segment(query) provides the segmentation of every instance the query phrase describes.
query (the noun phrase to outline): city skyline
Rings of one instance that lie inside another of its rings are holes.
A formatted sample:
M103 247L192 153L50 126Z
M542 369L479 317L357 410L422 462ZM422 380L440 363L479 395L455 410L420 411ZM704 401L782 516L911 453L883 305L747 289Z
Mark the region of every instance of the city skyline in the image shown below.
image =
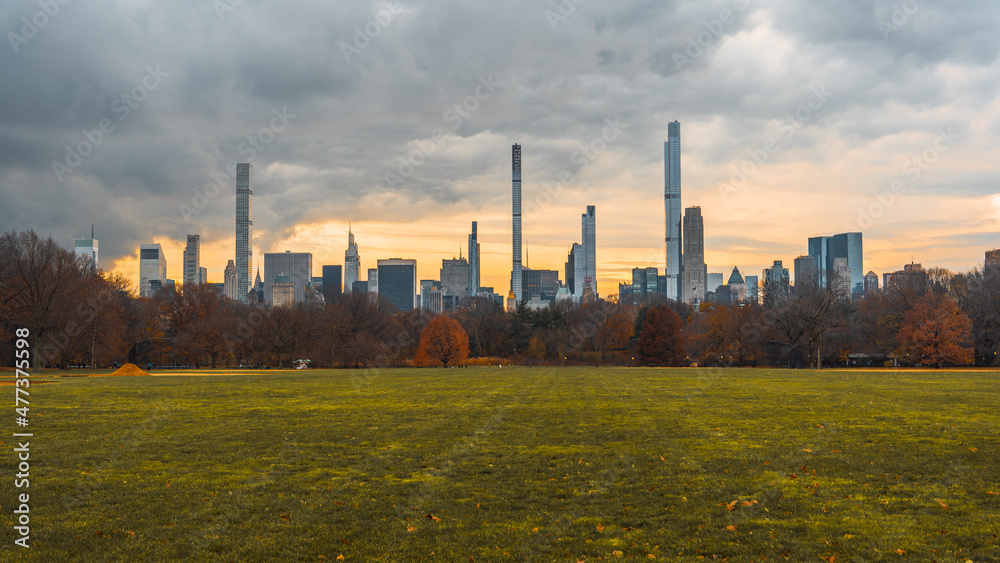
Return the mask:
M982 263L982 251L1000 245L999 134L990 126L1000 115L996 5L973 1L956 8L924 3L897 26L891 3L803 6L777 2L719 1L655 5L574 4L571 15L534 3L461 8L461 22L453 19L458 5L410 3L399 7L360 53L342 51L373 17L371 7L342 4L290 11L277 5L244 5L222 17L211 8L158 5L140 15L129 5L67 10L26 44L0 52L0 67L16 78L0 86L8 103L0 111L8 158L0 163L0 229L30 229L68 245L97 225L102 268L121 271L138 283L136 242L161 243L174 279L179 280L185 234L198 233L209 281L219 282L231 256L235 162L252 162L254 169L254 252L312 252L317 264L341 264L347 225L353 221L366 267L379 257L412 256L430 268L467 239L468 221L479 222L482 284L500 292L510 283L509 145L525 146L523 243L536 267L560 269L575 233L575 218L585 204L601 209L598 293L610 296L636 266L663 266L663 211L650 203L663 192L663 144L670 121L683 123L683 202L703 207L709 270L759 272L779 257L788 265L807 252L803 240L832 233L864 232L864 269L887 273L912 260L961 271ZM247 30L269 25L277 41L265 49ZM13 4L0 8L9 23L32 14ZM73 40L98 28L107 30L83 45ZM138 20L148 25L148 38L131 33Z

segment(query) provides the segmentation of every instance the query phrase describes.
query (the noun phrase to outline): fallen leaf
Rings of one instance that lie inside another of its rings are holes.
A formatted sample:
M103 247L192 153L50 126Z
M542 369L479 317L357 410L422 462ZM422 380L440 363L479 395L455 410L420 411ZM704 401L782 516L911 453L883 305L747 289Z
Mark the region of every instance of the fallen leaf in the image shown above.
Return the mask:
M901 549L897 549L896 552L899 555L905 554L906 552L906 551Z
M755 500L748 501L744 500L745 501L741 501L741 505L744 506L750 506L757 503L757 501Z
M341 561L345 560L345 558L341 553L336 559L336 560Z
M726 527L726 530L731 531L736 531L737 529L735 525L730 525Z
M935 499L943 509L948 509L948 505L939 499Z
M977 449L979 448L970 447L969 450L974 452L979 450Z
M793 480L796 479L797 479L798 475L794 473L790 475L789 478Z
M407 530L408 532L412 532L416 531L417 528L413 526L407 526Z
M803 448L802 452L812 453L812 451L811 449L807 449Z
M599 532L602 531L603 531L604 527L601 523L596 524L596 528Z
M735 500L725 505L728 511L732 511L735 507L738 501L736 500Z
M995 492L991 491L987 491L987 494L990 495L996 495L1000 496L1000 493Z

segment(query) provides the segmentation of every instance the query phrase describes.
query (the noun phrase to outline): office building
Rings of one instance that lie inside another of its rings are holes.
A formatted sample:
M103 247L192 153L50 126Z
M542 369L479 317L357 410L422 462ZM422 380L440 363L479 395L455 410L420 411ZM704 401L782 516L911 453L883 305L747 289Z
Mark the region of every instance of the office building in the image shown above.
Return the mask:
M403 312L413 310L416 306L417 291L416 260L395 258L384 260L377 260L377 266L378 294L385 297Z
M996 266L1000 266L1000 249L993 250L985 252L985 267ZM94 251L96 257L96 241L94 241L95 247Z
M646 268L634 268L632 271L632 281L629 292L632 302L637 304L643 302L650 297L658 294L658 282L659 276L657 267L648 267ZM619 301L623 300L620 289Z
M326 303L334 303L339 301L342 293L342 267L339 265L322 265L322 287L324 299Z
M877 274L874 273L874 271L870 271L865 275L864 282L865 285L864 290L865 296L870 296L878 293L879 289L879 280Z
M379 288L378 279L378 268L369 268L367 271L367 282L368 292L376 294L379 293L378 288Z
M348 247L345 253L344 278L344 287L346 292L353 292L354 282L359 281L360 265L360 259L357 245L352 232L349 226L349 234L348 232L349 242Z
M206 282L201 279L200 252L200 235L196 234L192 235L187 235L186 246L183 252L183 284L186 286L195 285Z
M552 270L535 270L528 268L522 268L522 275L523 284L522 293L526 301L542 301L550 303L554 303L559 289L561 285L558 278L558 271Z
M764 281L764 296L765 304L781 297L788 295L789 291L789 272L787 268L784 268L781 260L775 260L772 267L764 269L763 273Z
M724 273L707 273L707 291L716 291L716 289L724 284Z
M237 271L235 265L234 260L229 260L224 272L224 295L228 298L236 301L238 297L237 288Z
M90 238L79 238L75 239L74 248L74 254L77 260L83 264L85 268L95 273L99 268L98 255L98 241L94 236L93 225Z
M205 267L200 267L199 270L199 282L200 284L204 284L208 283L208 279L207 268Z
M270 285L271 289L269 297L271 301L272 306L277 307L294 305L295 301L295 286L292 277L287 275L280 274L275 276ZM267 269L267 263L265 254L265 272Z
M744 302L746 299L746 288L744 279L737 267L734 267L727 284L730 296L730 302L734 305Z
M274 281L279 276L288 276L292 289L293 303L304 303L306 298L306 286L311 282L312 274L312 253L294 253L287 251L283 253L264 253L264 267L263 288L264 302L270 305L274 305Z
M481 285L480 252L480 245L478 241L477 222L473 220L471 233L468 237L468 296L475 296L480 290Z
M703 300L705 295L708 290L707 269L704 259L704 225L700 207L696 206L685 209L682 238L683 246L683 262L684 266L681 277L682 282L681 287L682 301L695 306Z
M807 255L797 257L794 261L794 286L802 288L808 285L816 285L818 282L818 277L817 262L815 257Z
M352 283L351 293L355 295L362 295L368 293L368 285L367 281L360 280Z
M253 241L253 172L252 165L248 163L238 163L236 170L236 250L235 263L237 270L237 287L238 299L246 303L248 293L251 288Z
M441 289L445 295L463 297L468 296L470 292L469 285L470 278L469 274L470 270L470 264L466 259L462 258L456 259L443 259L440 274Z
M140 244L140 297L152 297L155 292L153 288L161 288L166 285L167 275L167 263L161 245L158 243Z
M850 288L852 296L859 297L864 291L863 250L862 232L853 232L829 236L813 237L808 239L808 255L816 260L817 280L820 287L827 288L829 284L829 279L834 270L834 260L838 258L847 259L846 268L840 271L850 273Z
M666 257L665 273L666 281L666 296L672 299L681 300L683 296L681 290L681 274L683 266L682 247L681 166L680 123L675 121L668 124L668 139L664 144L664 166L665 186L664 193L665 215L665 235Z
M513 144L512 149L512 259L511 292L517 301L524 298L516 294L522 286L521 259L522 242L521 237L521 150L520 144Z
M759 277L755 275L748 275L744 277L746 289L746 299L748 303L755 304L760 304Z
M849 267L847 258L833 258L833 268L830 276L828 280L830 288L837 296L848 299L852 297L851 278L851 272ZM863 280L862 282L862 293L863 291Z

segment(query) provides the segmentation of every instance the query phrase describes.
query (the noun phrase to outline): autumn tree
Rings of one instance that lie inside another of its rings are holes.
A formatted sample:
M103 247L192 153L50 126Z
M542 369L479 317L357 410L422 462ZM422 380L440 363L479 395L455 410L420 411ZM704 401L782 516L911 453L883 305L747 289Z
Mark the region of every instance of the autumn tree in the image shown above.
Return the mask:
M939 367L943 364L967 365L973 363L974 349L968 345L972 339L972 323L968 316L960 310L954 300L941 293L928 293L917 302L904 318L899 336L900 354L908 356L909 362Z
M648 365L667 366L678 366L686 364L686 345L682 321L675 311L662 304L647 310L641 329L636 351L642 362Z
M469 342L467 333L457 321L445 315L439 315L429 322L422 332L415 360L416 365L434 365L439 361L445 368L450 363L455 364L463 362L468 356L469 350Z

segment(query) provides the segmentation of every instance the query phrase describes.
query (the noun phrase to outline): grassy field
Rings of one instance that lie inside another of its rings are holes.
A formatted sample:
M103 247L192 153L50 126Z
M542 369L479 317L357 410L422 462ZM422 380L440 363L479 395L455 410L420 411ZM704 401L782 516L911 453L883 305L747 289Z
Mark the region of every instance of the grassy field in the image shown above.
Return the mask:
M32 549L13 546L13 457L9 432L4 439L2 520L6 529L0 560L75 561L403 561L588 561L620 559L766 561L1000 561L1000 425L1000 372L824 371L493 367L443 370L321 371L192 376L50 378L31 386ZM9 429L16 432L11 398Z

